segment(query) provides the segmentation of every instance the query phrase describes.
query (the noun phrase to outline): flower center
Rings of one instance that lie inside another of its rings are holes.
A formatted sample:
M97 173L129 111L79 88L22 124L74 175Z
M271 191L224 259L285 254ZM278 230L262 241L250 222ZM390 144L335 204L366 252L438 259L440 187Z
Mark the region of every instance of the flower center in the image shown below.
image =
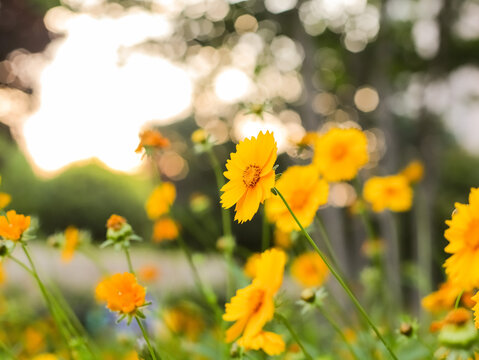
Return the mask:
M392 197L396 195L397 193L397 189L393 187L386 187L385 191L385 195L389 197Z
M261 171L258 165L250 165L244 170L243 175L243 181L246 186L250 188L251 188L255 187L259 180Z
M475 218L469 223L467 228L465 232L465 239L468 245L474 248L475 249L479 247L479 218Z
M253 310L252 312L253 314L259 311L261 308L264 302L265 291L258 289L252 295L250 299L251 307Z
M335 161L339 161L343 159L346 155L348 151L346 146L345 145L345 144L340 143L334 145L331 151L331 156Z

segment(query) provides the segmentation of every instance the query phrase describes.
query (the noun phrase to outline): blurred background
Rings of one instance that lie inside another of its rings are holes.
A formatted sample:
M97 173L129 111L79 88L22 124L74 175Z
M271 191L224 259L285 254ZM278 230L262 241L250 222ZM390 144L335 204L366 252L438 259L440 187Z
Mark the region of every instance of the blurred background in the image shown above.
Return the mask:
M12 195L11 209L38 217L43 237L72 225L90 230L98 243L104 239L106 220L112 212L125 216L139 235L149 241L151 228L143 204L156 183L149 163L135 152L140 130L156 126L173 144L157 161L165 179L175 182L178 192L177 200L180 222L204 221L193 212L190 199L201 192L211 199L210 218L220 219L214 174L205 155L196 155L189 135L199 127L204 128L216 142L215 152L223 165L237 141L266 129L273 130L279 146L280 170L293 163L306 163L312 154L298 151L296 144L307 131L317 131L331 123L355 122L368 131L371 160L363 176L394 174L415 158L425 163L425 177L418 192L419 209L397 217L401 258L414 261L418 240L431 244L433 262L424 269L426 277L441 278L440 265L445 257L444 221L450 217L455 201L466 202L470 187L479 186L479 0L245 0L0 0L0 160L1 190ZM321 210L347 271L353 275L363 260L356 255L365 237L361 224L346 221L356 196L350 184L333 185L328 208ZM260 250L259 215L254 221L234 228L238 243L249 250ZM210 250L195 239L195 232L185 228L185 239L198 250ZM387 238L389 216L379 216L377 222ZM253 113L260 105L265 110L262 119ZM412 281L417 281L417 274L406 266Z

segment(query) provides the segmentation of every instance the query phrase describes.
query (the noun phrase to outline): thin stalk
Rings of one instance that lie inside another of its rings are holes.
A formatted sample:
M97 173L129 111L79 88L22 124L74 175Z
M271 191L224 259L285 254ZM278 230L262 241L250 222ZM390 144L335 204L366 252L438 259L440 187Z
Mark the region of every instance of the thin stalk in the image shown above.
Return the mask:
M368 323L379 339L383 344L390 355L393 359L398 360L397 356L394 353L377 328L374 324L369 316L358 300L347 285L336 269L332 266L327 258L323 253L317 246L310 236L299 221L287 202L281 193L276 189L278 188L273 188L273 191L278 194L288 210L300 228L302 233L306 237L310 244L314 249L320 256L329 269L351 300L361 314Z
M293 338L301 349L304 355L307 360L313 360L313 358L308 352L304 346L296 333L287 319L282 315L276 312L275 317L283 323L290 333Z
M336 266L339 270L339 262L334 250L328 234L327 233L325 226L323 222L318 213L317 213L315 217L315 222L318 228L324 243L329 253L334 266Z
M460 302L461 299L463 294L464 294L464 290L461 290L461 291L457 297L455 303L455 307L453 308L458 309Z
M210 296L209 293L204 286L198 272L196 267L193 261L191 253L184 240L180 234L177 239L186 257L191 270L193 274L194 280L197 287L207 303L213 311L218 321L221 322L221 311L218 306L215 299Z
M157 356L150 342L150 340L147 332L142 322L135 316L136 321L142 332L144 338L147 344L148 349L153 360L161 360L161 359L159 355Z
M322 306L317 306L320 312L324 317L330 324L338 334L341 338L351 353L354 359L360 360L356 353L347 339L343 332L339 326L335 321Z
M134 275L135 275L135 272L132 263L130 255L129 249L128 247L124 247L124 250L126 257L128 265L129 271L131 273Z
M31 269L27 267L24 263L19 260L11 255L9 255L9 258L19 265L32 276L35 276Z

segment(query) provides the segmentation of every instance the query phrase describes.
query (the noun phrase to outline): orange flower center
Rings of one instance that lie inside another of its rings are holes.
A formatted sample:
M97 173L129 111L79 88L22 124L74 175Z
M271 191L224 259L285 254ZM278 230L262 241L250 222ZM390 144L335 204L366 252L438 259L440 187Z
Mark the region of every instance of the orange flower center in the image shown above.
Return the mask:
M332 156L333 160L338 161L342 160L346 155L348 151L346 146L344 145L346 144L339 143L334 145L331 151L331 158Z
M395 196L397 193L397 189L393 187L387 187L385 190L385 192L386 196L391 197Z
M261 169L256 165L250 165L244 170L243 175L243 181L246 186L250 188L251 188L255 187L258 182L260 178Z
M474 218L476 219L471 220L465 232L465 237L467 244L475 249L479 247L479 218Z
M264 290L259 289L254 292L253 293L250 299L253 311L253 314L259 311L263 305L265 293Z

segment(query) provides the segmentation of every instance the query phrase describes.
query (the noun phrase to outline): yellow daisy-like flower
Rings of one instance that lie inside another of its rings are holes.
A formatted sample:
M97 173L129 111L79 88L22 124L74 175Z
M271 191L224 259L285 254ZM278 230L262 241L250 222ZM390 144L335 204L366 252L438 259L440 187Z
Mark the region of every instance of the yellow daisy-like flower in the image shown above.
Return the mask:
M69 226L65 231L65 241L62 252L61 257L62 261L66 263L70 262L79 243L79 231L76 227L72 226Z
M273 336L263 331L264 325L272 319L275 311L273 298L281 286L286 259L286 255L283 251L276 249L271 249L262 253L257 265L256 276L251 284L244 288L237 291L236 294L226 306L226 311L222 318L226 321L235 321L235 324L230 327L226 333L226 341L231 342L241 336L238 342L247 349L262 349L270 355L276 354L284 349L284 341L278 336Z
M11 197L10 195L6 193L0 192L0 210L5 208L11 201Z
M189 339L193 341L197 339L205 327L205 322L196 310L187 304L181 304L177 306L166 310L163 316L164 321L169 330L176 334L184 334Z
M235 211L235 220L241 223L250 220L258 210L260 203L272 196L271 189L275 184L275 172L273 167L277 157L277 145L272 133L268 132L264 133L260 132L256 138L246 139L237 144L236 148L236 152L231 154L231 158L227 161L226 165L227 171L224 172L224 176L229 180L222 188L221 203L224 208L229 208L236 204Z
M274 242L275 246L286 250L290 248L291 248L292 244L291 233L281 231L280 229L276 228L274 232Z
M176 197L176 189L173 183L165 182L155 188L150 196L147 201L145 207L147 214L150 219L154 220L169 212L170 208L174 201Z
M293 262L291 266L291 274L295 280L299 282L302 286L306 287L310 287L321 286L327 278L329 274L329 269L321 258L317 253L313 252L309 252L301 255L296 258Z
M155 222L153 229L153 241L157 243L170 240L174 240L178 237L179 233L178 226L175 221L168 217L163 217Z
M347 129L333 128L319 137L314 146L314 153L313 162L317 167L321 175L329 182L345 181L353 179L361 168L368 163L369 159L367 137L361 130L353 128Z
M246 276L250 278L254 278L256 275L259 260L261 259L261 254L259 253L254 253L248 258L244 267L243 271Z
M409 163L399 174L405 176L408 181L413 184L421 181L424 175L424 166L422 162L418 160L414 160Z
M462 305L468 308L472 308L474 304L471 298L472 294L471 292L463 292L463 289L450 281L446 281L440 285L438 290L430 294L423 298L421 303L424 308L429 311L434 313L442 311L449 310L453 309L458 296L462 293L461 300Z
M456 210L453 214L451 220L445 221L449 227L445 232L445 237L449 242L444 251L452 255L445 261L444 265L447 276L452 282L466 291L479 287L479 270L478 266L479 262L479 188L472 188L469 195L469 205L457 203L455 205Z
M401 175L391 175L393 176L377 177L373 177L367 180L364 186L363 193L364 199L372 205L373 212L381 212L387 209L396 212L401 212L409 210L412 205L413 195L413 191L407 179Z
M309 226L313 221L319 207L327 203L329 191L329 184L324 180L318 178L316 170L314 166L292 166L287 169L276 183L276 187L282 194L300 222L305 227ZM266 215L271 222L274 222L277 228L282 231L288 233L294 230L300 230L294 219L279 197L274 197L267 200L265 204Z

